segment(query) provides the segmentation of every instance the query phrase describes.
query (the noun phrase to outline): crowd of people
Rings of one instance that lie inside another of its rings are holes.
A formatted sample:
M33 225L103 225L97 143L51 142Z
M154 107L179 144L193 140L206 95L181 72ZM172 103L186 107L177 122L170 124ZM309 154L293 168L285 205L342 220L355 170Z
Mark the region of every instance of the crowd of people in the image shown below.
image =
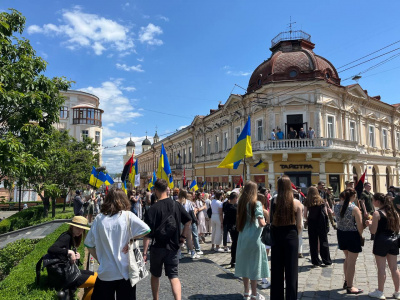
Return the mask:
M288 132L286 136L287 139L314 139L316 136L314 129L311 127L307 128L309 129L304 130L304 128L300 128L298 132L291 127L290 127ZM281 128L277 127L277 129L272 129L270 137L270 140L281 140L285 139L285 135L282 131Z
M186 250L191 259L198 259L203 253L202 248L207 236L211 236L211 251L218 253L230 253L231 259L230 264L236 276L242 278L244 287L243 300L264 299L257 291L258 281L262 279L261 288L270 288L271 299L297 299L298 285L298 260L303 257L302 230L308 230L311 263L313 268L330 266L332 262L329 249L328 233L330 229L336 231L339 249L344 252L343 275L343 288L347 294L360 294L364 292L353 284L357 258L364 244L363 232L368 227L373 241L373 251L378 271L377 289L369 293L370 297L385 299L384 290L387 262L395 287L393 297L400 300L400 276L397 266L397 257L399 253L399 219L394 194L371 193L371 186L367 181L359 200L353 182L346 182L346 189L335 199L331 189L321 182L308 188L305 196L299 188L294 190L288 175L278 179L276 192L272 193L267 189L249 180L242 188L230 189L220 187L208 193L201 189L195 192L179 189L170 190L166 181L162 179L157 180L152 191L138 192L130 189L127 195L120 189L111 189L105 197L85 239L85 245L100 264L98 273L89 273L71 287L75 289L91 283L92 299L111 299L115 293L118 299L135 299L136 287L130 285L127 264L127 227L130 223L132 235L135 239L143 237L143 257L150 262L152 299L159 299L159 282L163 268L170 281L174 299L181 299L181 286L178 276L178 265ZM80 243L72 242L76 234L83 234L73 229L76 224L86 227L91 211L88 207L87 219L83 218L71 223L68 240L57 244L67 248L67 254L72 261L78 259L80 254L70 255L71 249ZM262 238L266 225L270 236L270 242L264 245ZM95 198L90 197L94 204L100 204Z

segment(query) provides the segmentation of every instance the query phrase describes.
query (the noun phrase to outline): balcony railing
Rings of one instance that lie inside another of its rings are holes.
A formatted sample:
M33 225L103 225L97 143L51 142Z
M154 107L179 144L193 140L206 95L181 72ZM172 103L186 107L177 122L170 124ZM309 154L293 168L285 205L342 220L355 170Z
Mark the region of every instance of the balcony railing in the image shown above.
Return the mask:
M357 150L357 142L332 138L317 138L315 139L290 139L278 140L258 141L252 143L253 151L283 150L306 149L334 149Z
M174 170L179 170L183 169L183 165L181 164L173 164L172 166L171 164L171 169Z

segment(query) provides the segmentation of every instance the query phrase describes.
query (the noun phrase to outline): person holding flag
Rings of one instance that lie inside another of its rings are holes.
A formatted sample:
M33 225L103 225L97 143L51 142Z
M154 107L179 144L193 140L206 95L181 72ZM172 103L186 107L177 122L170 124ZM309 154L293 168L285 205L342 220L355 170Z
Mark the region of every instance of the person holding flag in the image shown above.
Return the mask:
M161 149L159 161L157 173L157 178L162 179L164 179L168 181L169 177L170 173L171 175L171 170L166 151L164 146L162 143L161 148Z
M150 181L147 188L150 192L151 190L154 186L154 184L156 180L156 174L157 173L153 172L153 176Z

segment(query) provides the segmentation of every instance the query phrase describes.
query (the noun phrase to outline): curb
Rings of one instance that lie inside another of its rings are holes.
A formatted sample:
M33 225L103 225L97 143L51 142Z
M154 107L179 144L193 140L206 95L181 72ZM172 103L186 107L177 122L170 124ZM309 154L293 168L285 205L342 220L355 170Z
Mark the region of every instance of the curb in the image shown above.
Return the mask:
M57 220L50 221L43 223L27 227L23 228L17 230L2 234L0 234L0 238L16 234L32 229L43 226L48 224L55 223L64 223L68 221L71 221L71 219L55 219Z

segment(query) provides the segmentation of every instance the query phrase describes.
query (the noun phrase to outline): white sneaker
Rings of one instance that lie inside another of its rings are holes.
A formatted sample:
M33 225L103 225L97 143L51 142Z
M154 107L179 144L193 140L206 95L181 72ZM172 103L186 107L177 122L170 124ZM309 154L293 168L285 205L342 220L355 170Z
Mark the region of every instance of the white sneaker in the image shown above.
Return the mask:
M258 293L257 292L257 296L253 296L252 294L251 299L260 300L265 300L265 297L262 295Z
M393 294L393 298L396 299L400 299L400 292L396 292Z
M232 252L231 251L228 247L224 249L224 252L228 253Z
M221 248L216 248L215 251L218 252L225 252L225 250Z
M194 259L199 258L199 254L198 256L196 253L192 253L194 254L191 254L191 258Z
M373 298L381 299L385 300L383 299L387 299L386 298L383 292L382 292L377 289L373 292L370 292L368 295Z
M204 253L200 250L201 251L197 251L195 252L199 255L203 255Z
M270 287L271 283L268 281L264 282L263 282L261 286L262 289L268 289L266 288Z

